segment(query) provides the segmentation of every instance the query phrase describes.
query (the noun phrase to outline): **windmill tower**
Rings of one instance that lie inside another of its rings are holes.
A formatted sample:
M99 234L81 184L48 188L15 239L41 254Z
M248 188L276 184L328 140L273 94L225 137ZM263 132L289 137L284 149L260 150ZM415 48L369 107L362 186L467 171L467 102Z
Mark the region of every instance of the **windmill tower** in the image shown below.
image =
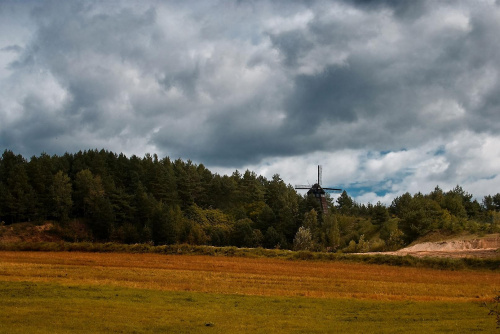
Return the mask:
M320 206L323 213L327 212L328 208L326 200L326 193L335 192L339 192L343 189L335 188L329 188L321 186L322 182L322 166L318 164L318 178L317 182L313 185L296 185L294 189L308 189L307 195L316 197L320 203Z

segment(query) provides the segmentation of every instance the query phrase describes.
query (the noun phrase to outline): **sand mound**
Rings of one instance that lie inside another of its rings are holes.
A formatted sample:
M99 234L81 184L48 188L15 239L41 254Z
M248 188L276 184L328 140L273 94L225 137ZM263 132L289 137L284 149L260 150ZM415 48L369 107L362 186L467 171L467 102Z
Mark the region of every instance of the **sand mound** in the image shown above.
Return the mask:
M467 240L454 240L438 242L427 242L418 244L399 250L399 252L405 252L409 253L414 252L419 252L423 251L428 252L436 251L443 252L451 252L469 250L475 250L496 249L500 248L500 239L497 235L497 237L492 237L482 238Z
M436 242L425 242L401 249L395 252L386 252L385 254L405 256L403 255L409 255L419 257L435 257L458 258L468 257L485 258L498 257L500 246L500 235L496 234L481 238L476 238L464 240L451 240Z

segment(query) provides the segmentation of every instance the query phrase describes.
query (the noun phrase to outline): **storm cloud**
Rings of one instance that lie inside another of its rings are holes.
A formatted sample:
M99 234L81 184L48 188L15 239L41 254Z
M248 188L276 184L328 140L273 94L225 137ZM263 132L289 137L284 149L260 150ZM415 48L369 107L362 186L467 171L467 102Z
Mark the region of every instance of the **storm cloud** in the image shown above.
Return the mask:
M2 1L0 8L0 146L29 157L43 152L60 154L97 147L141 156L148 152L193 160L221 173L250 168L269 177L278 172L287 183L303 183L314 180L314 165L324 165L324 182L351 190L358 200L390 202L393 197L404 192L429 191L439 184L445 189L460 185L477 196L500 192L500 77L500 6L494 1L413 1L339 0L335 1L171 1L163 3L155 1L102 2L98 1Z

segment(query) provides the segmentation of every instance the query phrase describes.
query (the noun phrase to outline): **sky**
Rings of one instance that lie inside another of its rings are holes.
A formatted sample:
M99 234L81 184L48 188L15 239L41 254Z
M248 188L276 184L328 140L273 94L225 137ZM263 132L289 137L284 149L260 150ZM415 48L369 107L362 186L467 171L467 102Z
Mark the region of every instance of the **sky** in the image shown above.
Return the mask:
M345 189L359 203L387 203L404 193L428 193L438 186L447 191L459 185L478 199L500 192L500 0L430 0L244 1L152 1L30 1L0 0L0 150L9 149L28 158L34 155L74 153L88 149L103 149L141 157L148 153L202 163L213 172L227 174L248 169L270 178L277 173L288 185L315 183L317 164L323 165L323 185Z

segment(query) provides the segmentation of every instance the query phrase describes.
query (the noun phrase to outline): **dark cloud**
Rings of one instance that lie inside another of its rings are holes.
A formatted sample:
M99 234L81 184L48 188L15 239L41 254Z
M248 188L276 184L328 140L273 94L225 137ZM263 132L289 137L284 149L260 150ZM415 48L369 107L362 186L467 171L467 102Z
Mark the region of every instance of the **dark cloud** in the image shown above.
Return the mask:
M190 159L214 166L240 167L280 158L290 159L353 150L357 152L409 152L400 156L414 154L413 164L426 159L427 180L452 179L464 171L457 154L445 152L463 146L458 134L467 133L480 148L500 130L499 91L500 46L495 42L500 31L499 7L485 2L453 1L340 0L336 1L220 1L120 2L76 1L66 2L54 1L32 2L26 5L4 1L0 16L0 28L10 33L0 36L0 84L5 88L0 93L0 144L24 154L57 153L94 147L139 154L149 151ZM392 174L395 183L404 183L414 169L402 167ZM381 175L380 168L366 168L350 177L366 178ZM384 158L367 154L362 163L385 162ZM375 183L387 190L394 188L394 184L378 177ZM442 156L433 156L434 141L446 149ZM5 16L23 16L22 25ZM471 156L478 156L476 148L467 148Z
M377 10L384 8L389 8L393 11L396 16L406 19L410 18L411 19L417 18L425 13L427 8L426 7L427 1L425 0L406 1L390 0L343 0L345 2L364 9Z
M197 92L196 86L200 76L200 72L198 64L195 64L193 69L170 73L165 73L159 82L166 90L172 89L174 87L180 89L183 93L191 98L196 98Z
M343 48L348 56L341 64L326 66L317 73L295 75L294 80L294 91L286 98L287 125L297 133L313 133L331 125L330 141L317 142L313 146L323 149L332 142L342 143L342 147L378 149L397 149L425 142L427 138L439 137L469 128L472 124L478 124L473 128L479 132L497 130L499 122L485 123L497 118L500 114L493 115L498 108L498 83L494 74L488 79L488 72L498 67L498 51L496 45L491 45L492 33L499 30L498 24L491 21L486 13L473 13L469 19L470 27L456 26L452 19L465 20L465 17L451 17L449 21L450 27L423 27L423 22L402 26L399 22L395 27L401 36L397 43L389 45L395 50L389 50L360 47L355 49L349 47L357 38L356 32L345 34L339 31L337 22L311 22L306 28L312 41L320 41L315 48L331 45L331 53ZM470 92L478 80L490 80L490 87L480 93L482 102L478 104L477 94ZM358 38L363 42L376 44L381 35L369 32ZM285 55L285 59L296 58L297 50L282 47L278 42L275 46ZM393 6L394 2L362 2L362 6ZM426 28L430 31L417 31L418 28ZM355 129L338 131L341 127ZM286 56L287 51L291 53L290 57Z
M274 35L270 35L271 40L274 46L279 49L282 54L284 58L284 64L289 67L294 67L298 65L298 59L303 56L303 54L313 48L314 46L313 42L307 39L307 38L302 31L287 31L280 34Z
M22 107L25 112L22 118L12 124L7 128L3 128L0 138L2 141L1 145L5 145L5 147L12 147L14 142L18 146L15 148L26 154L34 154L44 152L53 147L51 140L63 135L67 132L66 126L67 120L47 114L45 102L37 96L29 95L22 102Z
M4 47L0 49L0 51L9 52L19 53L24 50L23 49L23 48L18 45L11 45Z
M331 66L318 75L300 75L295 78L295 94L292 94L287 104L288 118L296 130L310 131L317 128L323 121L336 122L355 122L358 118L358 112L362 112L365 107L365 101L376 98L375 84L370 83L370 78L367 77L367 73L358 68L351 68L348 66Z

